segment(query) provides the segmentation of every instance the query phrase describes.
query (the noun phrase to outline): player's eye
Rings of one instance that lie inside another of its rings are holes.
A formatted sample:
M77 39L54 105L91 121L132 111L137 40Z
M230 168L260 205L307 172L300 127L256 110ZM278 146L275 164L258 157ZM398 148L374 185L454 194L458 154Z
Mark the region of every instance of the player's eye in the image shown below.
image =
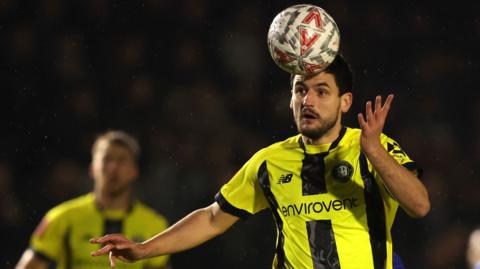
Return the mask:
M323 88L319 88L317 89L316 90L316 91L319 96L323 96L328 95L328 90L327 90Z
M304 95L307 93L307 89L305 87L301 86L296 86L295 89L295 93L303 96Z

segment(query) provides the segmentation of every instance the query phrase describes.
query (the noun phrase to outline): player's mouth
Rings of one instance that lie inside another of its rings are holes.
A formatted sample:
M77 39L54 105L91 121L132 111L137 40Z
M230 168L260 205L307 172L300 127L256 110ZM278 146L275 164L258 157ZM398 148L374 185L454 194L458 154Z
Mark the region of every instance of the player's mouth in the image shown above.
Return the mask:
M303 111L302 109L300 116L300 120L314 120L319 118L319 115L311 110L305 109Z
M116 174L109 174L111 175L106 175L105 177L105 181L108 182L115 183L119 181L120 179L120 177Z

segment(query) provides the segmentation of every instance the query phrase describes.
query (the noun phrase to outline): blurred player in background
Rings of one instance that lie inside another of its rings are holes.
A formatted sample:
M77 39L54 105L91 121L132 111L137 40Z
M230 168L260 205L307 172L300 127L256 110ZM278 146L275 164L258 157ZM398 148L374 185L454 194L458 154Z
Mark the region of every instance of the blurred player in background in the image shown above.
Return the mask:
M393 269L391 228L399 205L412 217L423 217L428 213L430 206L427 190L418 178L420 171L395 141L382 133L394 95L389 95L383 105L381 96L377 96L374 102L367 102L365 115L359 114L358 119L361 129L348 128L342 125L342 114L349 110L353 99L353 76L348 65L340 55L327 69L315 75L292 77L292 93L290 105L299 134L258 151L217 194L213 204L193 212L165 231L142 243L136 243L119 234L95 238L91 242L105 245L100 250L93 252L94 256L109 254L111 264L115 265L117 259L125 261L134 261L150 257L178 252L194 247L226 231L240 218L246 218L266 208L271 208L277 227L277 242L273 268L343 268L382 268Z
M470 235L467 248L467 261L470 269L480 269L480 228L476 228L478 229L473 230Z
M93 192L63 203L50 210L44 217L32 235L30 246L24 253L17 265L16 269L31 268L35 269L48 268L104 268L109 258L95 259L88 254L98 248L88 243L89 237L110 233L123 233L136 242L140 242L154 235L168 226L165 218L132 197L132 184L139 175L138 161L140 150L138 142L130 135L122 131L110 131L98 136L92 148L92 160L90 168L90 173L94 180L94 188ZM170 268L167 255L135 263L125 264L121 268Z

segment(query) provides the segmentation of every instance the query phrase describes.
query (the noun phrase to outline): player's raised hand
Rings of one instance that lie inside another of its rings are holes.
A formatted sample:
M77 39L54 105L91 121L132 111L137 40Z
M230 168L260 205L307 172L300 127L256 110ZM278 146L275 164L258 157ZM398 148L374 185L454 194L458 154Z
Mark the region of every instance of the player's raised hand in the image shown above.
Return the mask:
M97 238L93 238L88 241L93 244L100 244L105 245L98 250L91 253L92 256L98 256L107 254L109 255L110 263L111 267L115 267L116 263L116 259L126 262L132 262L142 258L142 245L134 242L128 239L124 236L120 234L111 234L101 237Z
M384 104L382 105L382 96L376 96L374 108L372 110L372 102L370 101L366 102L366 107L365 118L362 113L358 113L358 121L361 128L361 134L360 143L363 151L367 152L374 149L378 146L381 146L380 141L380 136L383 130L387 116L393 100L394 96L393 94L389 94Z

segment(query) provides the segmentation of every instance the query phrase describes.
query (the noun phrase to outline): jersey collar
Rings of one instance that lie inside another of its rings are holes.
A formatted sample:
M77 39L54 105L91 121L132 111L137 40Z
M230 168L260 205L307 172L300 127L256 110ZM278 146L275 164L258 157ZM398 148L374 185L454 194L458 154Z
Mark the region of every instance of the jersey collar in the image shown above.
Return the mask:
M308 150L313 149L314 153L325 153L327 154L332 150L337 147L341 140L344 136L346 132L347 128L344 126L342 126L340 132L338 136L332 143L318 146L306 145L304 143L301 134L299 137L298 141L300 148L305 152L303 153L307 154L307 148L310 149Z
M126 211L118 210L111 210L107 209L102 206L95 200L94 201L95 206L99 212L103 215L108 218L115 219L121 219L125 217L130 214L133 210L136 203L136 199L132 198L129 203L128 207Z

